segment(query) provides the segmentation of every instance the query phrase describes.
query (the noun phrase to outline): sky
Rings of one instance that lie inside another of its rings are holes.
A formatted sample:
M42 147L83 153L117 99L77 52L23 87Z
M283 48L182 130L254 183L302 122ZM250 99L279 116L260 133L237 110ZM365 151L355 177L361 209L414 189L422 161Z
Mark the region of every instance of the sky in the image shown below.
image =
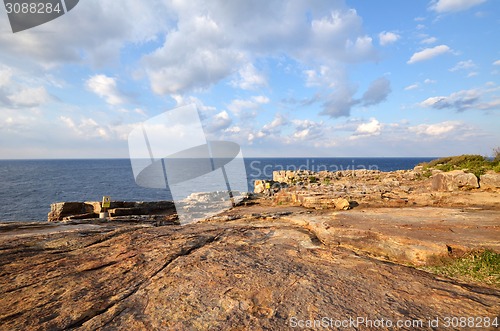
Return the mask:
M5 7L0 7L0 159L72 158L129 158L127 136L138 124L173 108L194 103L198 107L208 140L225 140L239 143L244 157L398 157L443 156L470 153L490 156L493 148L500 146L500 2L495 0L358 1L326 0L185 1L177 0L81 0L73 10L50 22L18 33L12 33Z

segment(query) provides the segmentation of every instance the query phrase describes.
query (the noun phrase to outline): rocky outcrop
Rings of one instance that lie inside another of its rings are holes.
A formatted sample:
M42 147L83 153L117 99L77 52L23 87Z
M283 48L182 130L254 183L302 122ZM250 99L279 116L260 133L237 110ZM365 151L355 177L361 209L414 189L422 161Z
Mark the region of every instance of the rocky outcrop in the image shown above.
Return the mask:
M498 173L490 172L480 176L480 184L481 188L500 188L500 173Z
M436 191L453 191L461 189L468 189L479 188L479 184L478 179L474 174L470 173L466 173L462 170L456 170L448 172L442 172L432 175L432 189Z
M134 202L112 201L108 210L110 217L149 215L168 215L175 214L175 204L171 201ZM48 221L51 222L69 220L74 219L97 218L102 210L100 202L93 201L89 202L60 202L51 204L51 210L48 215Z
M93 210L90 212L88 207L85 203L81 202L60 202L51 204L51 210L48 214L48 221L61 221L67 217L74 216L82 216L82 217L86 216L90 218L95 217Z
M367 215L361 211L345 213L293 209L293 214L280 208L255 205L230 211L224 221L216 220L183 226L169 226L157 227L110 222L95 224L46 224L47 228L38 225L0 229L0 330L288 330L307 320L317 320L324 317L337 321L360 317L373 321L422 321L414 329L429 329L428 321L453 316L479 316L493 319L498 315L499 289L464 283L436 276L414 268L381 260L420 259L425 252L448 251L445 243L454 248L474 243L498 243L494 231L495 214L479 214L475 211L465 219L461 211L432 209L373 210ZM477 226L467 226L467 221L478 217ZM360 322L355 329L373 329ZM393 324L382 329L397 329Z

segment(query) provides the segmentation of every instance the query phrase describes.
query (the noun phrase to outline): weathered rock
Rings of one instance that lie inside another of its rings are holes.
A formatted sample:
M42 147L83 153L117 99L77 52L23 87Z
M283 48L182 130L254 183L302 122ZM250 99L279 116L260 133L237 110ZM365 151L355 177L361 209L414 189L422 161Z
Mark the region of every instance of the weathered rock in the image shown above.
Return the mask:
M463 188L471 189L472 188L479 188L479 183L477 177L471 173L466 173L461 170L454 170L454 171L438 173L432 176L432 189L436 191L454 191Z
M112 201L108 210L110 216L113 217L117 216L148 215L152 215L156 214L161 215L169 215L175 213L175 204L171 201L132 202L116 201ZM102 211L101 202L93 201L87 202L62 202L51 204L51 211L48 215L48 222L74 219L97 218L100 212Z
M335 208L335 209L342 210L346 210L350 209L350 204L348 200L344 198L336 198L338 199L334 199L333 201Z
M500 173L495 173L491 172L480 176L480 186L483 188L500 188Z
M60 202L58 203L51 204L51 210L48 214L48 222L63 220L65 217L83 214L87 214L88 212L85 206L85 203L81 202Z
M355 253L345 247L369 247L375 253L397 257L398 252L410 251L413 247L400 236L389 240L379 232L392 229L394 235L404 230L404 236L422 235L422 222L411 222L411 217L395 217L397 228L386 210L368 218L381 217L385 221L372 232L373 224L354 218L352 213L340 213L343 217L300 214L303 218L295 219L289 214L273 220L256 218L182 226L149 227L105 223L101 225L50 225L49 230L40 232L15 229L0 232L0 330L287 330L298 321L327 317L337 321L359 316L372 320L407 320L422 321L421 329L428 329L428 320L453 316L477 316L495 318L498 314L500 290L441 278L410 267L381 261L363 254L362 248ZM456 233L442 230L439 235L457 240ZM460 231L470 231L471 227L456 227ZM360 324L357 329L371 329Z
M265 186L266 181L264 180L255 180L254 183L254 193L258 194L263 193L264 193L265 189L266 189Z
M423 166L418 165L414 167L413 170L415 172L419 173L423 172L424 168Z

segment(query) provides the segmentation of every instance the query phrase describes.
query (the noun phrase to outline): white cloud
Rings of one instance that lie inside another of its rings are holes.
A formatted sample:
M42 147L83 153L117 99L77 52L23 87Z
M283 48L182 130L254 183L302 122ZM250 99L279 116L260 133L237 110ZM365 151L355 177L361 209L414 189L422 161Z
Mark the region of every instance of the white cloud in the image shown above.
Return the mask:
M238 73L240 79L232 81L232 85L240 88L244 90L253 90L259 87L267 86L267 79L263 74L258 72L252 63L248 63L248 64L244 66L240 69Z
M500 60L497 60L493 62L493 65L498 66L500 66Z
M127 102L127 98L117 89L116 79L102 74L98 74L93 76L92 76L86 81L86 85L87 89L94 93L105 100L108 104L113 105L117 105L122 104Z
M431 97L427 99L420 103L421 106L429 108L442 109L450 108L460 111L473 107L478 102L480 95L478 90L473 89L471 90L464 90L450 94L449 96L441 96Z
M237 115L242 115L248 110L258 110L261 106L270 102L269 98L265 96L260 95L258 96L254 96L249 99L236 99L232 100L230 104L227 107L230 111Z
M291 143L299 141L315 140L315 144L319 140L325 140L325 126L323 122L316 122L309 120L293 120L292 123L294 124L295 128L294 132L286 139L287 143Z
M431 1L430 9L435 11L439 13L452 12L456 12L466 10L473 7L485 2L487 0L440 0L436 1Z
M1 88L8 85L10 83L13 72L12 68L2 65L0 65L0 88Z
M408 64L412 64L421 61L428 60L437 56L450 52L452 50L446 45L440 45L432 48L427 48L419 52L414 53L411 57L409 61L407 61Z
M409 126L408 130L417 134L418 135L437 136L441 136L449 133L455 130L459 127L461 123L456 121L446 121L441 123L429 124L422 124L414 126Z
M158 94L177 94L192 90L206 88L219 81L234 72L245 56L239 50L232 48L230 42L226 40L225 32L218 22L214 21L210 16L204 16L200 14L180 23L178 30L170 32L166 37L165 43L151 54L145 56L144 61L147 73L150 79L152 90Z
M77 121L68 116L62 115L58 117L59 122L71 132L74 136L74 138L81 140L98 139L126 141L131 130L135 125L129 124L99 124L95 119L88 117L82 117Z
M421 43L426 44L432 44L436 42L437 42L437 38L433 37L429 37L424 39L423 40L422 38Z
M274 118L271 122L264 125L258 134L259 138L260 137L279 134L279 131L280 133L282 127L288 125L289 121L286 116L283 115L279 113L277 113Z
M441 109L453 109L457 111L464 111L469 109L490 110L499 108L500 104L500 98L498 98L498 89L496 88L484 90L480 89L463 90L452 93L448 96L437 96L428 98L420 103L420 106L428 108ZM487 101L482 101L483 99L487 99ZM488 97L490 93L492 96Z
M221 131L226 129L232 124L232 120L229 116L229 115L226 111L222 111L217 114L211 119L210 123L207 128L210 133Z
M424 82L426 84L432 84L436 83L436 80L429 79L425 79Z
M27 63L31 66L41 66L45 68L66 63L86 63L98 67L111 63L118 59L121 47L127 42L135 43L153 40L160 31L165 31L171 16L169 7L156 2L149 6L135 0L111 1L88 0L80 3L75 10L51 22L17 34L7 33L0 33L0 48L3 52L0 56L0 62L16 63L18 68Z
M383 31L384 32L379 33L379 41L380 45L384 46L395 42L400 39L400 35L396 33Z
M404 88L404 90L413 90L418 88L419 87L418 83L414 83L416 84L412 84Z
M376 119L375 118L371 118L369 122L365 123L362 123L357 126L355 133L352 137L361 136L367 137L368 136L375 136L380 134L381 132L382 126L380 122Z
M477 66L472 60L468 60L466 61L462 61L458 62L455 66L449 69L449 71L453 72L461 70L467 70L476 68Z
M50 96L44 87L37 87L33 88L26 88L8 96L7 97L10 101L15 107L37 107L51 100Z
M320 61L332 64L351 63L377 59L372 39L363 32L362 20L354 9L347 9L344 4L335 2L311 2L303 0L288 2L278 1L240 2L206 2L199 0L184 4L176 1L172 6L177 19L176 26L166 35L164 44L152 53L144 57L143 61L154 92L158 94L179 94L198 89L205 89L225 78L238 72L240 77L232 84L244 89L250 89L267 84L265 77L256 71L252 61L257 53L259 57L287 55L291 58L304 64L315 64ZM310 21L304 19L304 12L310 13Z

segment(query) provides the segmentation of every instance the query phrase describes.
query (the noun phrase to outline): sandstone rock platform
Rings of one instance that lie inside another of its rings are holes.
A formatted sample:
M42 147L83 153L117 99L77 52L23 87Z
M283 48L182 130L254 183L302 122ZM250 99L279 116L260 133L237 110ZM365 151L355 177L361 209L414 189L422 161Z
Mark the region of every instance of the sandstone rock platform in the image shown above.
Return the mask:
M409 266L424 261L427 254L447 254L447 246L457 249L467 249L479 246L499 250L500 212L496 209L418 207L406 208L357 208L347 211L307 209L303 207L272 205L269 200L260 200L249 206L241 206L203 222L181 226L171 223L165 226L139 222L88 222L23 224L4 224L0 230L0 330L286 330L308 320L340 321L363 318L367 321L389 321L394 324L377 329L432 329L428 323L437 318L443 324L446 317L461 316L497 318L500 310L500 289L439 277ZM346 329L373 330L363 323ZM396 328L397 321L410 321L413 325Z

